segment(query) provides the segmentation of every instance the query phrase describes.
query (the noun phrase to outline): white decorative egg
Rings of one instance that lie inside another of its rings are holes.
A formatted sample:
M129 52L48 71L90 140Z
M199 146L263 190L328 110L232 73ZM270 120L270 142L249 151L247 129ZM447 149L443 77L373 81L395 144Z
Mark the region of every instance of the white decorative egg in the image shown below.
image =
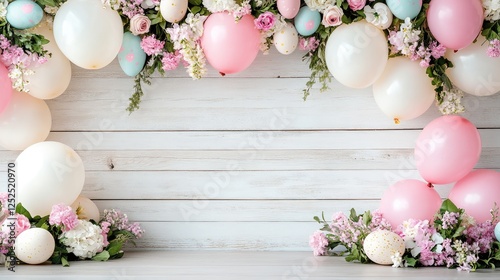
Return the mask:
M28 29L33 27L37 25L42 19L43 15L43 11L41 7L36 3L30 0L17 0L10 3L7 7L7 11L6 18L9 23L14 27L18 29Z
M405 245L404 241L400 236L393 232L386 230L379 230L371 233L367 235L364 241L363 247L365 252L369 259L375 263L383 265L389 265L393 264L391 258L397 251L402 256L405 250Z
M298 37L298 33L293 24L287 22L287 25L280 30L275 33L273 38L274 44L277 50L282 54L288 55L294 52L298 44L299 39Z
M16 238L15 243L15 247L14 251L17 258L23 262L30 264L39 264L44 262L48 260L52 255L54 251L55 247L55 242L53 237L47 230L40 228L32 228L23 232Z
M92 220L96 221L94 222L99 222L100 218L100 213L98 208L95 203L88 198L83 196L80 196L71 204L72 210L73 208L76 212L79 206L80 207L80 211L78 214L79 219Z
M161 0L160 5L160 10L161 14L166 21L172 23L176 23L182 20L186 14L188 6L188 0Z

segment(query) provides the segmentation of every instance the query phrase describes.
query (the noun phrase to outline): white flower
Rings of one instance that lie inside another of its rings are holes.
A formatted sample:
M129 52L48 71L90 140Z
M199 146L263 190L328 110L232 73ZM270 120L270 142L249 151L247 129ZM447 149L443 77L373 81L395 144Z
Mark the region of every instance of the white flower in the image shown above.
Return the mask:
M239 5L233 0L203 0L203 6L212 13L214 13L226 11L231 12L239 8Z
M500 1L496 0L483 0L484 14L485 19L491 22L492 22L496 21L500 19Z
M5 19L7 12L7 8L8 2L7 0L4 0L0 1L0 19Z
M188 26L190 27L192 34L193 38L190 38L194 41L198 40L203 34L203 24L207 17L208 16L200 16L200 14L195 15L191 13L189 13L185 21Z
M103 5L108 8L110 8L114 10L118 10L120 7L120 0L101 0Z
M63 244L67 246L67 251L82 259L91 258L103 250L104 244L101 227L95 225L88 221L84 220L79 220L77 226L71 230L63 233L59 238Z
M400 267L404 267L402 259L402 257L399 251L397 251L391 256L391 260L393 263L392 267L396 268Z
M334 6L336 4L334 0L305 0L306 5L311 9L313 10L317 10L322 13L326 8L330 6Z
M388 6L383 3L376 3L372 9L369 5L364 6L364 11L366 16L366 20L376 26L382 29L386 29L387 28L391 25L392 21L392 14Z
M443 101L439 106L439 109L442 114L445 115L461 113L465 111L464 106L460 103L464 95L462 91L457 88L453 88L453 89L440 93L441 96L444 96ZM474 223L473 217L470 221L468 214L467 217L463 216L462 218L462 222L467 224Z
M145 0L141 3L141 7L144 9L151 9L156 7L158 5L152 0Z

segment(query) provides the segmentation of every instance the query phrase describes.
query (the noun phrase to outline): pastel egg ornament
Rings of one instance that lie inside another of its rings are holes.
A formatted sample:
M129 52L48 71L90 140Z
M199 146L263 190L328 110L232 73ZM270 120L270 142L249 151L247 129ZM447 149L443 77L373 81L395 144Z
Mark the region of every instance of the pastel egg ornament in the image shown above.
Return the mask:
M494 231L495 236L498 242L499 240L500 242L500 222L496 224Z
M295 28L292 23L287 23L282 29L274 34L273 38L274 44L277 50L282 54L286 55L290 54L294 52L297 46L299 41L298 34Z
M14 251L17 258L23 262L29 264L40 264L46 262L52 255L55 249L55 242L53 236L47 230L40 228L32 228L24 231L15 239L15 246Z
M59 48L63 53L71 62L80 67L86 69L99 69L105 67L114 60L120 49L123 39L123 27L120 15L114 10L103 5L101 0L68 0L59 9L54 19L54 23L53 27L55 40Z
M377 230L367 235L365 239L363 244L363 248L368 258L375 263L382 265L389 265L394 264L391 257L399 253L399 257L403 255L405 250L405 245L404 241L400 236L395 233L391 231L385 230Z
M291 19L295 17L298 13L300 9L301 0L277 0L277 7L279 12L283 17L287 19Z
M33 27L39 24L43 17L43 10L38 4L33 1L29 0L17 0L8 4L6 18L7 22L15 28L20 29L28 29Z
M146 54L140 45L142 39L138 36L136 36L129 32L124 32L122 46L118 54L118 58L119 64L124 73L129 76L136 76L143 68L145 64L146 60Z
M395 16L399 19L404 20L407 18L413 19L414 18L420 13L422 6L422 0L387 0L386 2L388 6L394 15Z
M177 23L182 20L185 16L187 12L188 6L188 0L161 0L160 5L160 11L162 16L167 22L172 23Z
M313 10L306 6L303 6L299 11L294 20L295 27L298 33L303 36L309 36L313 34L318 29L321 22L321 14L317 10Z

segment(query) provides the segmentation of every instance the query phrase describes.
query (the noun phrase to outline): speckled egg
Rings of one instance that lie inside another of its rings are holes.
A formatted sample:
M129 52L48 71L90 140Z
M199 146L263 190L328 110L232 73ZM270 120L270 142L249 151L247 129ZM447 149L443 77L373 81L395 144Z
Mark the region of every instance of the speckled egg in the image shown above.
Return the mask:
M365 252L369 259L375 263L383 265L389 265L393 264L391 257L397 252L399 252L401 256L404 254L405 249L405 245L404 241L400 236L393 232L386 230L379 230L371 233L366 236L363 246Z
M303 6L299 11L294 20L296 30L300 35L305 36L309 36L313 34L318 28L321 22L321 14L317 10L313 10L306 6Z
M41 7L33 1L29 0L17 0L10 3L7 7L7 12L6 16L7 22L15 28L20 29L28 29L33 27L37 25L42 20L43 16L43 11Z
M277 6L278 10L283 17L287 19L291 19L295 17L299 11L301 2L300 0L277 0Z
M23 262L30 264L38 264L42 263L46 261L50 258L54 251L55 247L55 242L53 237L47 230L40 228L31 228L19 234L15 240L15 247L14 251L17 258Z
M146 54L140 45L142 39L138 36L136 36L129 32L125 32L123 36L122 46L118 54L118 58L119 64L124 73L132 77L137 75L143 68L145 64L146 60Z
M172 23L176 23L182 20L186 14L188 6L188 0L161 0L160 5L160 10L161 14L166 21Z
M299 39L298 34L295 28L292 23L286 23L288 24L279 31L275 33L273 38L274 44L277 50L282 54L288 55L294 52L298 44Z

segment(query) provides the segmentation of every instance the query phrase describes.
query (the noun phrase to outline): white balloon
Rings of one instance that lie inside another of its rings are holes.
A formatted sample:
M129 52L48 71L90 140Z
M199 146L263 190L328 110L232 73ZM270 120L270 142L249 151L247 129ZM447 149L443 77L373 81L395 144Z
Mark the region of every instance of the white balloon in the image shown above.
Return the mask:
M112 62L120 50L123 37L123 27L121 19L118 12L104 6L101 0L69 0L60 7L54 19L54 34L56 42L60 49L69 60L80 67L87 69L100 69Z
M461 49L455 53L454 51L448 50L445 56L448 59L453 63L454 67L452 68L448 68L446 72L453 84L463 91L470 94L478 96L487 96L492 95L500 91L500 58L493 58L488 56L486 51L489 45L486 39L480 34L476 42L463 49Z
M80 208L80 212L78 214L79 219L91 220L91 219L95 221L95 222L99 222L100 218L100 213L98 208L95 203L88 198L83 196L79 196L71 205L71 206L76 212L78 208Z
M328 39L325 52L326 63L329 70L336 80L344 85L353 88L365 88L373 84L382 73L387 62L388 56L388 47L387 40L383 32L373 25L363 20L355 23L341 25L335 29Z
M11 150L23 150L34 144L45 140L50 133L52 122L51 114L49 108L44 101L35 98L25 93L14 91L10 102L2 113L0 113L0 145L6 149Z
M29 83L27 87L29 90L29 94L40 99L52 99L61 95L68 88L71 78L71 64L58 47L55 41L52 28L45 24L36 28L33 33L42 35L51 42L43 46L51 55L48 59L48 61L41 65L37 65L30 67L35 73L33 75L29 75L26 79Z
M21 203L33 216L37 215L44 216L50 214L52 206L56 204L63 203L69 205L74 202L79 195L83 187L85 175L84 167L81 159L75 151L62 143L48 141L35 144L29 147L20 154L16 160L17 176L17 201Z
M54 237L47 230L40 228L31 228L22 232L15 240L15 246L14 251L17 258L22 261L29 264L39 264L43 263L49 259L52 255L55 249L55 244Z
M412 61L408 58L404 57L398 57L389 59L385 70L380 78L373 84L373 91L375 100L380 109L388 116L394 119L396 123L402 120L408 120L413 119L423 114L433 104L435 97L435 92L432 84L432 80L426 75L426 69L421 67L417 61Z

